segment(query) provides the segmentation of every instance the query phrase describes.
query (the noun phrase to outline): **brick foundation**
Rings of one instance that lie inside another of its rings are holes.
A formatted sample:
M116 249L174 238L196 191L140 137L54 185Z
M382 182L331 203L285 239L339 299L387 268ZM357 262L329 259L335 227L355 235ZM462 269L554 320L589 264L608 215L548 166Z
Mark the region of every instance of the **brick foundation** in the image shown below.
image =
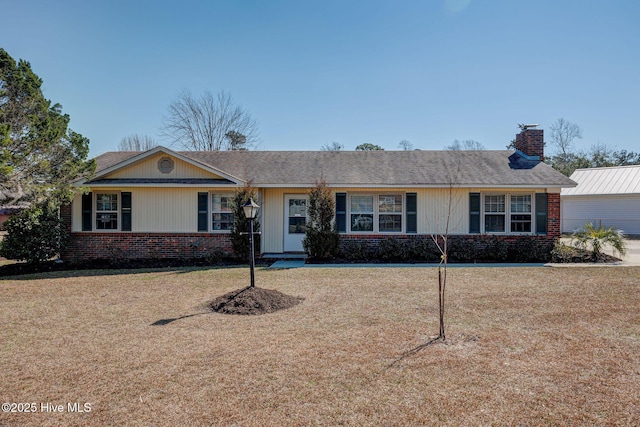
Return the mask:
M92 259L108 259L112 260L123 259L183 259L202 258L219 251L228 254L232 253L231 238L230 234L206 233L112 233L76 232L71 234L71 239L61 258L67 261L78 261Z

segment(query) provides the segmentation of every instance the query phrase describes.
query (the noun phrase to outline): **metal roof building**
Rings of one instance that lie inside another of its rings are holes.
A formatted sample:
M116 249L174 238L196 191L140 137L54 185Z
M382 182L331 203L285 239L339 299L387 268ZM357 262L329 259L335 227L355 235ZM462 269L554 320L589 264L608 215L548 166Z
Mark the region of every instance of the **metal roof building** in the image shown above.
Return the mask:
M597 226L613 227L621 229L628 235L640 235L640 165L635 166L608 167L600 168L578 169L571 175L571 179L579 184L574 188L562 188L561 193L561 227L563 233L569 233L589 222Z

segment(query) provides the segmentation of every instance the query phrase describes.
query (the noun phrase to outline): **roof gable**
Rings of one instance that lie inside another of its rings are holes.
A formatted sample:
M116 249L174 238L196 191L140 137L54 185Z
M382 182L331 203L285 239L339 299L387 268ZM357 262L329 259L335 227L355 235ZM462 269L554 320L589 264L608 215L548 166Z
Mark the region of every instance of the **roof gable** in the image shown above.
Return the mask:
M86 183L111 183L109 184L132 182L141 183L181 183L186 184L192 182L221 182L238 184L242 181L210 166L196 161L164 147L159 146L144 152L114 152L106 153L96 158L97 163L96 176Z

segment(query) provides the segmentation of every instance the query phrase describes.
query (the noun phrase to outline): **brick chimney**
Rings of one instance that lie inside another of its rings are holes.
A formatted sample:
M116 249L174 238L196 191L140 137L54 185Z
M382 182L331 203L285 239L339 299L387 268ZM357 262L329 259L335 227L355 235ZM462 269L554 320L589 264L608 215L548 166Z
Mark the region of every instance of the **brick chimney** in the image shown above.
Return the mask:
M534 125L520 125L522 131L516 135L515 145L515 149L525 155L525 157L535 160L544 161L544 142L543 129L536 129Z

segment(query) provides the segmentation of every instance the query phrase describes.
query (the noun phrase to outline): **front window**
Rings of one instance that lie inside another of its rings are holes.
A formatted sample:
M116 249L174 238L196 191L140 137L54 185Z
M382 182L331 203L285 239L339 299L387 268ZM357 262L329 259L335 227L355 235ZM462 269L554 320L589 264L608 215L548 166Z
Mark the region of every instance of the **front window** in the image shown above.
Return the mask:
M234 200L234 195L231 193L217 193L212 195L212 229L215 231L227 231L232 229L234 217L232 208Z
M532 194L486 194L484 197L484 231L488 233L531 233L532 229Z
M98 193L96 196L96 229L101 230L118 230L118 194Z
M354 195L350 196L350 223L352 232L391 232L400 233L403 229L403 196L399 194L372 194L368 195Z

